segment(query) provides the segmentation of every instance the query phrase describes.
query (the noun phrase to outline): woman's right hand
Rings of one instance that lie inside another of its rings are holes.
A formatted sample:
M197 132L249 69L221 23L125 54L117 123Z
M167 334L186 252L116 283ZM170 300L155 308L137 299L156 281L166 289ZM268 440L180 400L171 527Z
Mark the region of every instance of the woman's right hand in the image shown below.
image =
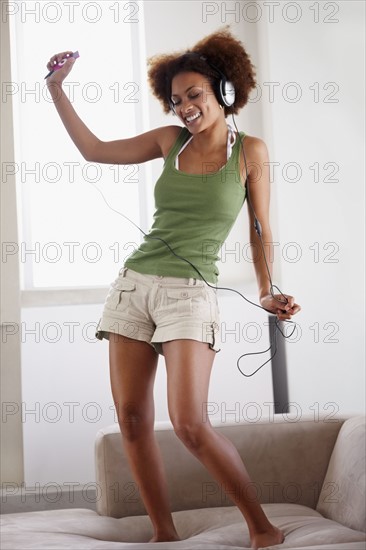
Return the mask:
M70 72L75 61L75 58L71 57L73 53L72 51L67 51L59 53L53 56L47 64L47 68L49 72L55 67L57 63L61 62L65 57L70 56L64 62L63 66L52 73L46 80L47 84L52 83L56 83L61 85L63 81L67 76Z

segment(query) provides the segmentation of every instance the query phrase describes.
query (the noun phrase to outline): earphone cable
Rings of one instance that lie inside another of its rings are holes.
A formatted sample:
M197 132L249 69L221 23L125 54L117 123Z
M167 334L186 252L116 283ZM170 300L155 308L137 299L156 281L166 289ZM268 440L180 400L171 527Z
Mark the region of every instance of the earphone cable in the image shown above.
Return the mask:
M142 232L146 238L162 241L176 257L189 264L199 275L203 280L207 286L216 290L228 290L238 294L249 303L266 311L272 315L274 315L272 311L250 300L237 290L233 288L213 286L209 283L206 280L197 268L188 260L177 254L163 238L150 236L126 215L111 206L106 199L102 191L93 182L89 181L101 195L107 206L113 211L126 219L135 226L138 230ZM273 296L273 285L264 250L261 233L261 229L257 230L260 225L251 202L249 193L247 165L242 140L240 140L245 164L246 174L245 187L246 185L246 194L255 219L256 230L260 238L261 245L271 286L271 296L282 304L284 303ZM276 331L274 331L274 352L272 356L252 373L250 374L246 374L242 372L239 366L239 362L242 357L261 354L265 353L272 348L272 343L269 348L260 352L247 353L240 356L237 361L237 367L243 376L250 377L254 375L274 357L277 351ZM288 338L293 335L294 330L291 334L286 336L280 328L276 317L275 322L276 327L281 333L284 338ZM233 121L238 134L238 139L240 139L240 135L233 116ZM278 289L287 302L288 303L287 299L279 289ZM294 331L295 329L297 324L287 320L285 321L295 324Z

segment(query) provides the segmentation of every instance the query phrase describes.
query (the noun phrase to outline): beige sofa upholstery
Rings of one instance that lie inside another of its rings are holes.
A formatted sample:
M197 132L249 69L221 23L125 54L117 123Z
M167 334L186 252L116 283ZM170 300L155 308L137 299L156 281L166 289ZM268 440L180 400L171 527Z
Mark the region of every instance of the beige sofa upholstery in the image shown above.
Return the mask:
M197 459L193 457L176 436L169 423L156 423L156 434L162 452L170 489L171 507L175 525L182 540L174 543L147 543L153 533L151 523L127 464L118 423L98 432L95 445L96 477L99 489L96 511L81 508L11 514L2 515L1 550L85 548L92 549L177 549L236 550L250 548L247 526L241 513ZM264 509L271 521L286 533L285 543L270 548L290 548L294 550L366 550L365 463L365 416L309 418L293 419L277 414L274 419L228 425L214 425L215 429L233 441L245 463Z

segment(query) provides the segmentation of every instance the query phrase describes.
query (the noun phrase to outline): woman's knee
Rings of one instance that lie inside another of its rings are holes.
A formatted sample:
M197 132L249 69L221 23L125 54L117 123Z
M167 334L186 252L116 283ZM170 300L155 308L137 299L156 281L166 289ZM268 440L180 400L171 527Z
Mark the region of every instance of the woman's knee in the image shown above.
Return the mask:
M154 429L154 416L151 414L150 409L145 409L138 405L133 403L129 403L121 404L115 403L118 419L118 421L123 438L130 442L139 440L146 437L149 433L153 433Z
M207 437L209 437L211 430L211 426L208 422L204 422L200 419L187 419L185 420L172 420L173 427L176 434L179 439L189 448L197 450L204 444Z
M129 441L133 441L145 436L154 429L154 399L153 394L154 382L157 365L157 358L150 351L147 343L136 341L131 346L122 340L117 344L110 344L110 365L111 387L118 421L123 437Z

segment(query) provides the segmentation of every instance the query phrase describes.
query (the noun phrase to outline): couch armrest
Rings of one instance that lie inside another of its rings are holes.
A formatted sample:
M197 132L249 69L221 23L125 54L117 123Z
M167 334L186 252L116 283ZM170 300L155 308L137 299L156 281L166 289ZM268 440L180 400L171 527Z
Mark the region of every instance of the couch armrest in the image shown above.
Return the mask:
M330 458L340 429L346 418L320 418L316 421L312 418L292 419L288 416L276 415L270 420L263 420L253 423L219 424L212 422L215 430L233 442L246 466L261 503L288 502L306 505L312 508L316 507ZM169 422L155 424L155 434L163 456L170 493L172 511L221 506L233 506L233 502L200 462L186 448L178 438ZM128 463L123 451L122 438L118 423L97 432L95 447L96 478L100 491L97 502L97 510L99 514L118 518L127 516L144 515L146 511L139 493L138 487L131 474Z
M366 532L366 420L365 416L357 416L346 421L340 431L334 448L316 509L324 516L356 530Z

